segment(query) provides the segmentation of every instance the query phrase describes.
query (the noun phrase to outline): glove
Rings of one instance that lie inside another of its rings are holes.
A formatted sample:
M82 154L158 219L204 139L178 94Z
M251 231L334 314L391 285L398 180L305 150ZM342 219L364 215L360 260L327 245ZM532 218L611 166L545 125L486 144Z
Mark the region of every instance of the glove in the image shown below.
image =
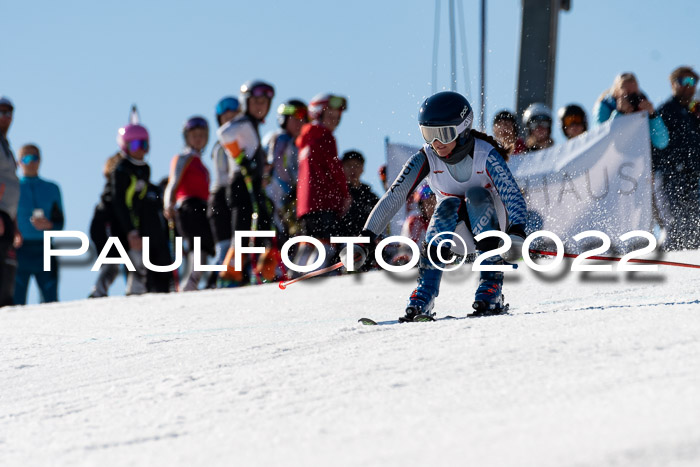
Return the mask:
M525 239L521 236L516 234L511 233L509 236L511 240L511 246L509 250L501 254L501 257L507 262L513 262L519 259L522 255L522 248ZM504 242L501 240L499 244L499 247L503 246Z
M363 266L370 254L374 252L377 242L377 235L368 230L363 230L359 236L362 237L370 237L370 243L357 244L353 244L352 258L348 258L348 247L346 246L342 249L339 255L341 261L348 271L356 271Z

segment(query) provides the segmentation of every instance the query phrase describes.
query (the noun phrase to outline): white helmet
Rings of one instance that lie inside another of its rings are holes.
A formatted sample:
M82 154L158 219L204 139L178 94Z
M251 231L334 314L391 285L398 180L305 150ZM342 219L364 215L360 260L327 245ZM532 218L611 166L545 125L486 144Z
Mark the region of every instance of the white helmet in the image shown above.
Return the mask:
M534 118L547 119L552 123L552 113L550 109L545 104L541 103L534 103L529 105L523 113L523 119L522 117L523 127L527 127L529 122Z

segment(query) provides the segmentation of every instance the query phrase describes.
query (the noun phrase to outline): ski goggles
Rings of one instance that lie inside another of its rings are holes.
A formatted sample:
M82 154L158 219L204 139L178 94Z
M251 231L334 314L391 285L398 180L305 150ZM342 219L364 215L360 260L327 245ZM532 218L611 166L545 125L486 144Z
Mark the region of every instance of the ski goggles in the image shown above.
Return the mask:
M8 110L6 111L0 111L0 118L3 117L8 118L12 117L13 113L13 111L12 110Z
M328 107L332 109L347 110L347 99L343 97L339 96L331 96L328 101Z
M240 107L239 101L237 99L230 97L232 98L224 98L217 104L216 108L216 112L217 116L221 116L228 111L237 112Z
M305 107L291 105L285 104L281 104L277 110L277 114L285 116L291 116L299 119L303 121L308 121L308 109Z
M449 144L456 140L460 134L466 130L470 122L468 119L463 121L460 125L440 126L426 126L420 125L419 128L424 139L427 143L432 144L436 140L445 145Z
M22 164L27 165L33 162L36 162L40 160L39 155L35 154L27 154L23 156L22 155L21 160Z
M583 125L584 124L584 120L583 116L579 115L569 115L563 118L563 124L566 128L572 125L579 124Z
M697 81L695 77L691 76L686 76L684 77L678 78L677 81L680 86L691 87L695 86Z
M528 121L527 127L533 130L536 128L540 127L549 129L550 127L551 129L551 121L549 118L545 117L535 117Z
M142 139L144 140L138 139L140 140L135 140L129 141L128 146L129 150L132 152L136 151L141 149L147 152L149 148L149 144L148 140Z
M268 97L266 98L271 99L274 97L275 93L273 88L269 86L265 85L259 85L249 90L250 95L254 97Z

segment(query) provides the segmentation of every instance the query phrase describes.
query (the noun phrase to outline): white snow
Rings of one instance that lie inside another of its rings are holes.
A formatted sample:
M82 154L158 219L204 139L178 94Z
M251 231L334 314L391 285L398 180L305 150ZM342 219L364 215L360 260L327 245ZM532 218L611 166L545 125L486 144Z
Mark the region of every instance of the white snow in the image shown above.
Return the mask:
M700 270L662 267L656 275L590 274L585 278L567 271L544 280L523 266L507 280L504 290L512 316L367 327L356 322L362 316L388 321L399 317L414 283L382 272L301 282L283 292L274 285L192 293L99 299L1 310L0 315L0 465L201 466L236 465L335 466L358 465L599 466L698 466L700 458ZM436 312L463 316L469 311L477 275L457 272L445 277ZM700 252L669 254L670 260L700 263Z

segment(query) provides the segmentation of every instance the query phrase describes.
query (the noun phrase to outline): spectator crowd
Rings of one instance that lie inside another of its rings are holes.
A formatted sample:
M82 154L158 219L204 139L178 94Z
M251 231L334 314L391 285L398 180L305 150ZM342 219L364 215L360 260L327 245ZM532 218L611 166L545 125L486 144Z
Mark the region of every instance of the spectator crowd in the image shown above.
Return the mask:
M128 256L134 268L104 263L89 296L94 298L107 296L113 282L125 274L127 295L241 286L284 280L293 277L281 260L280 248L291 236L308 235L321 241L326 251L326 265L338 260L331 236L357 236L379 198L361 179L366 159L359 151L351 150L339 155L334 133L349 105L344 96L326 93L313 97L308 105L299 98L288 99L276 108L278 130L261 138L259 128L270 111L276 89L269 83L257 80L243 83L238 97L226 96L215 105L217 137L209 156L206 152L210 133L209 123L203 116L193 116L182 125L183 150L172 158L168 178L154 183L146 159L150 145L149 134L133 107L129 123L117 131L118 151L104 162L104 187L90 224L90 237L98 252L107 251L110 257ZM700 247L700 106L696 100L697 72L683 65L670 73L671 97L656 108L643 92L634 73L620 73L595 104L590 121L596 126L622 114L646 112L650 131L655 220L664 235L664 250L696 249ZM58 185L39 176L42 154L37 144L24 144L14 153L8 137L15 105L9 98L0 96L0 306L26 303L28 284L34 276L43 302L58 301L58 265L53 263L50 271L43 270L43 231L64 228L64 209ZM495 114L491 134L514 157L553 146L553 112L544 103L533 103L519 116L505 109ZM436 201L428 186L421 186L407 199L407 217L402 234L421 244ZM556 121L567 139L578 137L589 129L589 119L581 105L571 104L558 110ZM247 246L266 246L264 254L244 255L242 267L235 268L234 231L275 231L275 237L251 237ZM299 265L314 263L319 251L313 246L302 242L294 246L289 256ZM146 265L171 266L180 247L185 255L184 265L172 272L156 272ZM227 266L225 271L204 273L193 268L196 262ZM395 264L407 261L411 254L400 249L388 253ZM383 166L378 173L386 190L391 184ZM212 157L209 165L202 162L205 157Z

